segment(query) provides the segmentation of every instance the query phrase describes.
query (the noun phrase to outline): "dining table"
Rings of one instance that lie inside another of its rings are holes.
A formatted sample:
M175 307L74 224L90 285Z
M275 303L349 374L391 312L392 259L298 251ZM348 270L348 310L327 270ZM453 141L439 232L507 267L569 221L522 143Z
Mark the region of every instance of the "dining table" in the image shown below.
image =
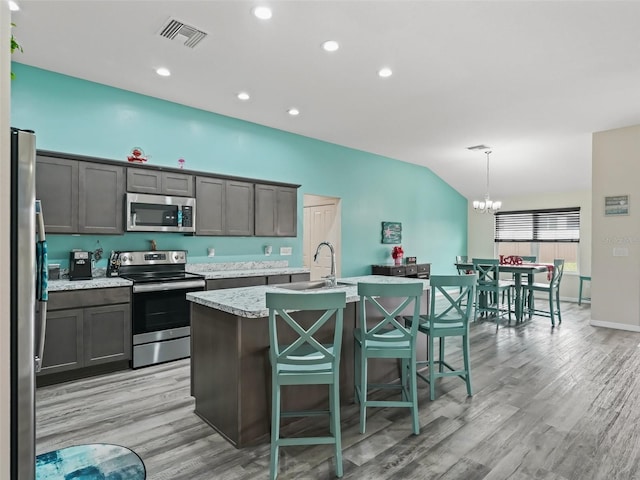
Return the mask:
M547 273L548 276L552 274L554 265L545 263L530 263L524 262L517 264L499 264L499 273L513 273L515 293L514 306L514 312L517 324L523 320L524 314L522 288L523 283L522 278L527 275L529 284L532 284L534 275L540 273ZM469 272L474 272L473 262L454 263L457 269Z

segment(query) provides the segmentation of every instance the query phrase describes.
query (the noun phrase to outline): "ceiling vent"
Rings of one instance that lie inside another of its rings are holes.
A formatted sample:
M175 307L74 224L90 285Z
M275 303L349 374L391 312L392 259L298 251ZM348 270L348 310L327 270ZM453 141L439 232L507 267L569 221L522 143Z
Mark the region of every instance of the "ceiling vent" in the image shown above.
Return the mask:
M466 148L473 151L478 150L486 150L490 149L490 147L485 145L477 145L475 146L471 146Z
M196 28L174 19L170 19L166 25L161 29L160 34L163 37L173 40L177 40L183 42L185 46L193 48L209 34Z

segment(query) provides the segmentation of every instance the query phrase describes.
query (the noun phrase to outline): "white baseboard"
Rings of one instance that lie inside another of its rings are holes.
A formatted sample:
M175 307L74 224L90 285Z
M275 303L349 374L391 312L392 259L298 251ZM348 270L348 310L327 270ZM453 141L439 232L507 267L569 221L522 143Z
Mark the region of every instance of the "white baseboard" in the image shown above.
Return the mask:
M640 332L640 325L634 325L603 321L595 320L590 320L590 325L597 327L601 327L614 329L621 330L636 332Z

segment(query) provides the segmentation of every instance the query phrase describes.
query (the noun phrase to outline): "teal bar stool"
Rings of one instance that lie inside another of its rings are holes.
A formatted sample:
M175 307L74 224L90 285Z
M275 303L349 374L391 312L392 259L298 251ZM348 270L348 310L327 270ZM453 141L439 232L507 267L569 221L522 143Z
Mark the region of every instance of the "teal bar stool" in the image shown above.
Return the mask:
M583 297L583 281L587 281L591 282L591 276L581 275L579 277L579 292L578 297L579 297L578 301L578 305L581 305ZM590 301L590 298L586 298L589 299Z
M500 318L508 314L509 323L511 319L511 285L510 281L500 280L500 267L498 259L488 259L472 258L474 270L478 275L478 281L476 291L474 319L477 319L479 315L491 316L495 318L497 331ZM500 300L503 293L507 293L507 303L505 304Z
M435 384L437 378L455 376L465 381L468 395L472 395L469 343L469 321L471 317L473 308L473 301L478 280L477 273L458 276L437 276L433 274L430 278L431 294L430 308L428 317L422 316L419 331L427 335L428 361L417 362L418 366L426 364L428 368L428 377L420 373L416 374L428 383L430 388L430 399L435 401ZM446 337L461 337L463 353L463 368L458 370L445 361L445 341ZM438 360L435 359L434 346L436 337L439 341L439 351Z
M281 446L300 445L331 444L335 445L335 472L337 477L343 477L343 469L341 441L339 380L339 365L343 325L343 311L346 304L346 292L298 293L266 292L266 305L269 310L269 323L272 399L271 445L270 460L270 480L276 480L278 471L279 450ZM310 385L313 384L325 384L329 386L329 410L311 411L281 411L281 386L290 385ZM328 415L330 422L330 435L313 437L280 438L280 417L316 416L314 415ZM318 313L319 317L309 328L305 328L286 311L313 311ZM315 337L325 324L329 324L333 317L333 342L329 344L320 343ZM295 337L294 341L284 345L279 342L279 333L288 338ZM277 328L286 326L290 328L282 328L280 333Z
M548 284L544 283L536 283L523 285L524 290L531 294L531 301L528 308L529 314L539 315L549 317L553 328L555 325L555 316L560 324L562 321L560 307L560 299L559 290L564 268L564 259L554 259L554 268L551 280ZM548 296L548 310L536 308L534 302L534 292L545 292Z
M365 433L366 423L366 412L368 407L401 407L411 409L412 417L413 433L418 436L419 430L416 371L416 339L419 322L420 302L424 287L422 282L395 284L371 283L358 283L358 293L360 297L360 305L359 327L354 330L355 350L354 368L355 392L356 400L360 405L360 433ZM401 359L401 384L368 384L368 362L369 358L386 358ZM402 400L368 400L369 388L391 388L400 389ZM412 323L408 327L399 321L406 307L414 311L410 318ZM368 306L376 315L367 312Z

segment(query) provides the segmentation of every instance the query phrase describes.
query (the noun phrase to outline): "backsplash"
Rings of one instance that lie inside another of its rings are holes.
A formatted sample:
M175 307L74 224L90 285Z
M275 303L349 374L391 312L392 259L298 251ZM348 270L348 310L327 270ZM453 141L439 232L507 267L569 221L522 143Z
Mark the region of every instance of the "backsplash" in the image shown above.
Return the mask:
M102 258L94 263L94 268L106 268L109 255L112 250L118 251L151 250L151 239L155 241L158 250L186 250L188 263L222 264L256 262L282 261L287 266L298 267L302 266L302 254L300 242L297 238L245 237L211 237L189 236L173 233L129 233L122 235L73 235L51 234L47 235L49 263L59 263L63 269L69 268L69 252L74 249L93 251L103 248ZM288 256L279 255L280 247L293 247L292 255ZM271 245L273 253L269 256L264 254L264 245ZM215 256L208 256L208 248L215 248Z

